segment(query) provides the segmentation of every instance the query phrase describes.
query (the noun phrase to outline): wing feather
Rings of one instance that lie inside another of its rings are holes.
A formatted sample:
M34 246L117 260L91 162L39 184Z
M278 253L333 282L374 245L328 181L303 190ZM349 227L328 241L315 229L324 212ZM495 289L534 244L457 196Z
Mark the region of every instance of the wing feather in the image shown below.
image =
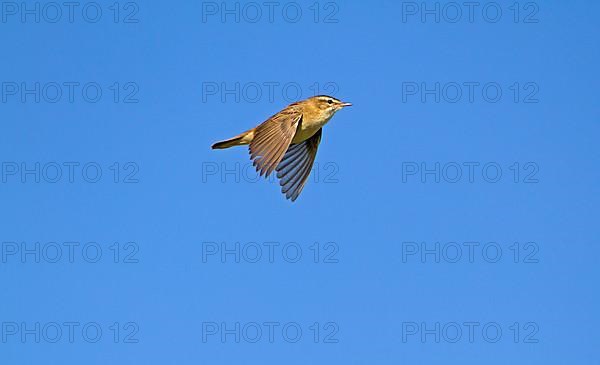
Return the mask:
M264 122L256 128L254 137L249 147L249 151L254 165L261 176L269 176L276 168L285 155L296 132L298 126L301 122L302 116L299 109L292 105L273 116Z
M277 176L280 180L280 184L282 188L282 193L285 194L286 198L295 201L303 189L309 176L316 157L316 155L322 134L322 128L311 137L300 143L291 145L287 150L281 161L276 168L277 172Z

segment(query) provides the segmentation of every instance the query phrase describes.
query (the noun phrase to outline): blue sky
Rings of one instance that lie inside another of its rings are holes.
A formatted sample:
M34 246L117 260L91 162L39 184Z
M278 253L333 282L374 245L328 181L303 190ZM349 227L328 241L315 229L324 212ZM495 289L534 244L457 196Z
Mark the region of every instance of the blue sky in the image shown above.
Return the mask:
M113 363L300 364L335 363L588 364L597 359L598 295L598 123L599 5L593 1L479 2L471 7L455 2L193 2L78 2L71 6L32 1L1 3L0 199L3 203L1 227L0 363L97 364ZM355 105L338 113L325 128L313 175L297 202L285 201L275 180L265 181L253 174L245 147L213 152L209 145L251 128L291 102L316 94L331 94Z

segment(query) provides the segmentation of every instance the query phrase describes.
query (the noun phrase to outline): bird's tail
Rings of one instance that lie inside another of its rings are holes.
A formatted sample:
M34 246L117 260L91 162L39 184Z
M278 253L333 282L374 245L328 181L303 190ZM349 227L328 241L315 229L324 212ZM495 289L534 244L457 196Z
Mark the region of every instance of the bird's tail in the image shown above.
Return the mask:
M217 142L212 145L212 149L224 149L229 148L235 146L247 145L251 142L254 135L253 129L232 138L222 141Z

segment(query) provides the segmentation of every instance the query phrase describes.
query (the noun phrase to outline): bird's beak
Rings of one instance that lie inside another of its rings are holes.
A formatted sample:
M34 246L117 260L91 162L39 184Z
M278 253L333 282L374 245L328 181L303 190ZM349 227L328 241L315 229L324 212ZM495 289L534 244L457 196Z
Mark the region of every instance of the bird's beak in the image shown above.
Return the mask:
M339 105L342 107L347 107L352 106L352 103L347 102L343 102Z

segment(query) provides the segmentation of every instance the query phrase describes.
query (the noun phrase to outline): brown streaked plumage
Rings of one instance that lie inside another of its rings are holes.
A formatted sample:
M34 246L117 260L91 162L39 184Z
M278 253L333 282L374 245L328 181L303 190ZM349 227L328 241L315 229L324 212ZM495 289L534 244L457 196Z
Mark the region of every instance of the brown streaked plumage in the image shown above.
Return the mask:
M230 139L213 144L212 149L221 149L243 145L249 145L250 156L257 171L262 176L269 176L273 171L277 171L277 176L280 180L280 184L287 199L296 200L303 189L310 174L321 138L323 126L332 118L335 113L343 108L352 104L343 102L330 96L320 95L291 104L256 127Z

